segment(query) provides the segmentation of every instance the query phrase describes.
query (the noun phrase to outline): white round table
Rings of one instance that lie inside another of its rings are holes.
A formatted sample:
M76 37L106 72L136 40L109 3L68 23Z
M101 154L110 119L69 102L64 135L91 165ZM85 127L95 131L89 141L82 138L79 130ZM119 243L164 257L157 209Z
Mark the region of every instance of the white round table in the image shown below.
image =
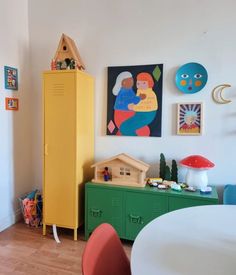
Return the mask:
M182 209L165 214L155 219L144 227L140 232L134 242L131 254L131 267L132 275L222 275L236 275L236 206L230 205L213 205L211 206L201 206Z

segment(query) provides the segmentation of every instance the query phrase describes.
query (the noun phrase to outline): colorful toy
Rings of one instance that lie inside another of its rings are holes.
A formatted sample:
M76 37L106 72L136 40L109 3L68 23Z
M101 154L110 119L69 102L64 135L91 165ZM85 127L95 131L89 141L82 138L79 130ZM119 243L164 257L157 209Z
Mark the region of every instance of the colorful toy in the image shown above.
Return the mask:
M171 189L175 191L182 191L181 186L180 185L176 183L172 183L171 185Z
M147 180L147 184L151 184L155 183L159 184L163 182L163 179L159 177L160 178L148 178Z
M176 182L174 181L165 180L164 179L163 184L169 187L171 187L172 184L176 184Z
M105 167L103 172L104 180L107 181L110 179L110 174L108 170L108 167Z
M208 186L207 187L201 188L200 191L201 194L210 194L212 191L212 187Z
M168 189L168 186L163 184L159 184L157 187L158 189L162 189L163 190Z
M27 198L26 197L23 201L24 212L24 216L26 224L31 224L33 220L33 213L35 213L35 205L34 201L31 200Z
M196 192L196 188L195 188L191 186L189 187L184 188L185 191L192 192Z
M22 210L24 218L26 224L37 227L37 226L41 225L42 219L42 198L41 193L37 190L34 191L28 194L22 198L20 198L20 202L22 207Z

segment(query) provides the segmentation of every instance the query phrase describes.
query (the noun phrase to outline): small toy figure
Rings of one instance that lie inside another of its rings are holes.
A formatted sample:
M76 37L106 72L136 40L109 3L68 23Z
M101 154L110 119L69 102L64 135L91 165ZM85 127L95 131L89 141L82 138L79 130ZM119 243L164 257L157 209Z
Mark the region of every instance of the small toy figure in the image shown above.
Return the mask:
M104 180L104 181L108 181L110 178L110 174L108 168L109 167L105 167L103 172Z

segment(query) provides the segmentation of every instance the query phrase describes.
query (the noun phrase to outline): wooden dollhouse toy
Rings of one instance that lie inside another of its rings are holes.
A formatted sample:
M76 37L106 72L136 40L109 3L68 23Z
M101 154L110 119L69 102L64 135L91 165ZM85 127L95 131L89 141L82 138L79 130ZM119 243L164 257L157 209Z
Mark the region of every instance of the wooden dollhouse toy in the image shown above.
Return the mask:
M51 69L53 70L68 69L66 68L75 69L77 68L84 71L85 67L74 41L68 36L63 33L60 40L58 47L53 60L52 59Z
M91 166L95 168L94 177L93 182L110 184L119 185L123 185L137 187L144 187L146 183L145 181L146 173L151 165L147 164L130 156L123 153L110 158L103 161L98 162Z

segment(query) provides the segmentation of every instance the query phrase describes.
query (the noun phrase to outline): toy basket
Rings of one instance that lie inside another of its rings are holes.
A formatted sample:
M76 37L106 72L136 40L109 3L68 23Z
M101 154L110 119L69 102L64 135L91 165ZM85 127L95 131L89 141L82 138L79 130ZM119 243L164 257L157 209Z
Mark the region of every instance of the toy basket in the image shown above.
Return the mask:
M19 200L21 208L25 223L29 225L30 226L37 227L41 225L42 223L42 206L43 204L41 192L39 190L35 190L20 197Z

